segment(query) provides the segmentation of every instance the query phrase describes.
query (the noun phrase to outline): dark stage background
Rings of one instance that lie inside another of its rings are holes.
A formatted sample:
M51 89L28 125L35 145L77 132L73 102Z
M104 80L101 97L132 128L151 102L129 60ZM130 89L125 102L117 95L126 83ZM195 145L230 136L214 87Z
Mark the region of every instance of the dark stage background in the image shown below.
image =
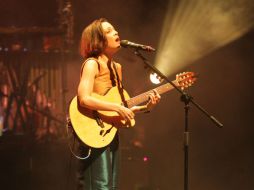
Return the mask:
M189 189L202 190L252 190L254 186L254 153L253 149L254 143L253 111L254 83L253 67L254 59L254 31L250 30L240 38L208 54L181 71L193 71L199 74L198 81L188 91L197 102L224 124L222 129L218 128L191 104L189 119L190 137L189 164ZM163 0L151 1L142 0L132 1L71 0L74 22L73 42L66 46L67 52L61 53L57 42L53 52L47 52L37 55L41 45L46 51L41 38L58 34L63 37L58 27L61 22L59 11L59 6L63 6L63 1L1 0L0 5L0 12L1 44L8 44L8 39L13 43L24 40L30 45L27 53L27 57L18 56L14 63L20 62L20 67L25 64L29 64L32 69L31 82L46 71L47 75L40 80L41 87L55 106L50 114L56 116L60 121L64 121L65 111L69 101L76 93L79 77L79 71L82 61L76 53L78 49L78 41L83 28L96 18L105 17L113 24L118 31L121 38L158 47L164 17L167 10L167 2ZM183 154L184 109L178 93L173 91L162 96L161 102L151 113L137 116L137 123L134 129L120 130L121 140L122 161L121 190L178 190L183 189ZM67 144L64 124L54 120L51 133L45 124L46 132L36 133L36 138L25 130L21 133L3 132L0 138L0 189L11 189L66 190L75 189L75 177L76 161L71 155ZM129 49L122 49L115 59L123 64L124 85L132 97L155 86L149 83L149 72L145 69L141 61ZM0 65L11 64L12 56L17 56L17 52L12 53L1 50ZM143 53L153 64L156 53ZM4 70L1 66L1 85L5 85ZM48 112L38 113L48 118ZM30 126L30 128L40 128L40 126ZM33 46L38 51L33 53ZM19 75L24 70L18 70ZM37 32L40 28L44 32ZM174 79L173 74L170 79Z

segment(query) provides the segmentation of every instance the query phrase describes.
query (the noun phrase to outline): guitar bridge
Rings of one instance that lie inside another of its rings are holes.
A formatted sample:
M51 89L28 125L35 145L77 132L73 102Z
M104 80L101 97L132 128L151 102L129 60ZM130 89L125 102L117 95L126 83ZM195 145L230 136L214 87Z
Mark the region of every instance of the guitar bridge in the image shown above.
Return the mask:
M113 126L107 130L106 131L102 129L100 132L100 135L104 137L109 133L110 133L110 132L113 127Z

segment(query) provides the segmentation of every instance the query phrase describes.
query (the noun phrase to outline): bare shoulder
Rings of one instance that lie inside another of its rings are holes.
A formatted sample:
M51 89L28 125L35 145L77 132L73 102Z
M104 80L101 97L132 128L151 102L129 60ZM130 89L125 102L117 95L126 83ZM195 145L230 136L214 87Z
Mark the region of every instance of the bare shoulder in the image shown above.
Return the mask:
M97 67L98 65L98 61L96 59L92 58L85 60L83 64L83 67Z
M95 76L98 72L98 63L96 59L87 59L87 61L86 59L82 65L81 70L81 75L82 77L84 72L85 73L87 74L88 71L90 73L91 72L95 74Z
M114 61L115 64L117 68L121 69L122 67L120 63Z

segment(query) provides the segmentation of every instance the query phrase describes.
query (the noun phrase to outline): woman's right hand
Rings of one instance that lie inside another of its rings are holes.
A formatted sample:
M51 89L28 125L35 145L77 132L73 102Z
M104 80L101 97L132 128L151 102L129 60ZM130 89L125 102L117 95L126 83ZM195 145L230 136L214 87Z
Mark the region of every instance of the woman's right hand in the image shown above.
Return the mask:
M132 110L121 105L120 104L117 110L117 112L125 121L129 122L133 119L134 119L135 114L134 113Z

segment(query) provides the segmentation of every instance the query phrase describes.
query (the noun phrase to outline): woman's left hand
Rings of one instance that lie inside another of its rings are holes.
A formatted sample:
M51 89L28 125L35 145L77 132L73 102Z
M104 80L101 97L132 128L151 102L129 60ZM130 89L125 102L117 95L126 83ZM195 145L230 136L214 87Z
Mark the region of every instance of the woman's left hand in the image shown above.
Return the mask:
M154 106L158 104L161 98L161 97L157 91L155 90L153 90L153 92L149 94L149 101L146 106L147 106L147 111L151 111L152 110Z

